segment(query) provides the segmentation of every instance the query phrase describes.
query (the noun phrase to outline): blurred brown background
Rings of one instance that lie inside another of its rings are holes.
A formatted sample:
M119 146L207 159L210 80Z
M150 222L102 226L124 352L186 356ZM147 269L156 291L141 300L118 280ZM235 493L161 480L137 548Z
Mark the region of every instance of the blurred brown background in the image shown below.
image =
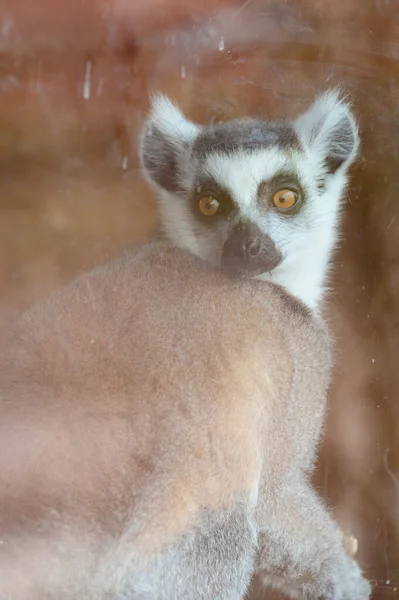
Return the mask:
M360 122L363 142L362 155L354 171L344 215L344 231L341 248L335 260L333 291L328 311L338 344L335 382L316 482L344 528L359 538L359 557L369 577L375 581L374 599L399 598L399 103L399 0L248 0L240 3L229 0L0 0L0 328L35 301L89 267L112 256L131 243L145 239L154 225L155 204L139 173L136 154L137 136L152 90L162 90L177 100L192 118L204 121L248 114L272 117L293 116L309 104L316 92L340 83L353 98ZM251 598L272 598L255 590Z

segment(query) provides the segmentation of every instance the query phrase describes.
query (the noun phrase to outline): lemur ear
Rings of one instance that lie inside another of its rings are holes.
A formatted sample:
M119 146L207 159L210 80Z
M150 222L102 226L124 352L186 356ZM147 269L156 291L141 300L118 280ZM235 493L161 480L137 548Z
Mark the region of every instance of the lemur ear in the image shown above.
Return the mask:
M304 145L316 154L322 157L328 173L333 174L340 168L347 169L356 157L359 147L359 136L357 124L348 103L341 99L338 91L332 90L320 95L310 108L296 120L294 126Z
M199 131L200 127L185 118L179 109L166 96L158 95L153 98L151 112L145 124L141 142L140 154L143 170L151 182L161 189L171 192L176 192L181 189L182 169L183 160L187 155Z

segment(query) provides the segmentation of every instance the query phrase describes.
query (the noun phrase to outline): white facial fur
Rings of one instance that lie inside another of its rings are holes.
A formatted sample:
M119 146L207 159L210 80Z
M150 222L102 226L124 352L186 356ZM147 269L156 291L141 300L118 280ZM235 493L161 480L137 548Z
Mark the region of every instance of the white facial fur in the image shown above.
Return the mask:
M357 155L359 142L357 126L348 104L340 99L337 92L331 91L319 97L308 111L292 122L278 123L245 119L209 127L201 127L187 120L167 98L159 96L153 100L152 111L144 129L141 148L142 163L145 174L158 191L160 224L164 234L174 244L215 265L220 265L224 246L237 222L254 223L262 233L271 238L283 258L279 265L269 272L257 274L257 278L270 280L282 286L312 309L318 309L322 300L329 261L337 241L341 199L347 183L349 167ZM282 214L275 210L267 202L259 203L260 186L286 179L288 175L301 188L304 201L299 211L292 215ZM227 193L235 209L226 216L205 222L195 210L195 194L200 194L204 179Z

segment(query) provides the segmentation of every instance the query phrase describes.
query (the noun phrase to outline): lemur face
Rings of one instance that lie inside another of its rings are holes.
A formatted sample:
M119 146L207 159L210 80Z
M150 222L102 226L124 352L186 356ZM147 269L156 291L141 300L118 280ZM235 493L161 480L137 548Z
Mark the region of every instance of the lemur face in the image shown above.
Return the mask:
M187 120L171 102L162 96L155 98L144 132L141 151L143 167L149 179L158 188L160 203L160 220L163 231L169 240L214 265L219 266L237 276L270 279L287 287L288 272L296 279L301 269L322 269L324 278L329 256L336 241L340 202L347 180L347 170L357 154L359 142L356 124L349 107L334 91L320 96L307 112L292 122L275 122L250 119L235 120L208 127L201 127Z

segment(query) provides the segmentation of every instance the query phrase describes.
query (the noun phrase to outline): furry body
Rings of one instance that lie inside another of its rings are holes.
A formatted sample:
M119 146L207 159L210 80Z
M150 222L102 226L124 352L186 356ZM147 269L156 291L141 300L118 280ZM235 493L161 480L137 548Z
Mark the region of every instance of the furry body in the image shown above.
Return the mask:
M286 589L311 590L308 597L364 599L368 589L354 562L345 555L338 530L309 487L306 477L312 466L323 417L330 362L329 338L323 326L299 303L269 283L232 280L180 250L156 243L139 252L91 272L24 316L1 350L0 496L2 543L0 547L0 588L6 600L85 599L173 600L214 598L240 600L255 568L278 585L283 576Z

